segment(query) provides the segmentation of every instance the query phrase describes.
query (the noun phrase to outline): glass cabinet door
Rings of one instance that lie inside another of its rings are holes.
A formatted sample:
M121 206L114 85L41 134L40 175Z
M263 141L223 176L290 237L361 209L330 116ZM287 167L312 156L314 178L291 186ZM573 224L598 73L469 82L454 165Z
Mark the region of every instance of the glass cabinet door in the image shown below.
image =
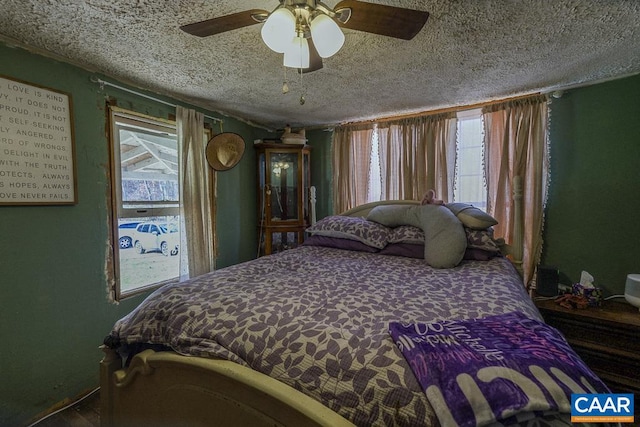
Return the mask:
M275 231L268 231L269 236L265 236L266 238L270 238L271 253L281 252L281 251L294 248L298 246L300 241L298 232L294 232L288 231L289 232Z
M291 146L275 143L259 143L255 145L257 151L258 171L259 233L259 255L267 255L295 247L304 242L304 233L310 222L310 203L309 199L310 177L310 146Z
M266 193L266 215L268 215L269 222L273 224L282 221L296 221L300 219L299 205L298 201L299 195L299 185L298 181L299 167L299 158L298 153L292 152L268 152L266 164L269 170L265 171L268 178Z

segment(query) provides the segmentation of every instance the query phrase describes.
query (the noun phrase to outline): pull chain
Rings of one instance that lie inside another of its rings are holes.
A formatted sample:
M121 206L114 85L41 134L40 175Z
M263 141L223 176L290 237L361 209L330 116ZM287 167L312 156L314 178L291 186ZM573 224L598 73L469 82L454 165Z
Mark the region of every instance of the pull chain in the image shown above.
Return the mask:
M282 88L282 94L286 94L290 91L289 90L287 75L287 67L285 66L283 66L284 70L284 80Z
M306 91L303 82L303 73L302 68L299 69L300 79L300 85L302 92L299 101L300 105L304 105L306 101L305 97Z

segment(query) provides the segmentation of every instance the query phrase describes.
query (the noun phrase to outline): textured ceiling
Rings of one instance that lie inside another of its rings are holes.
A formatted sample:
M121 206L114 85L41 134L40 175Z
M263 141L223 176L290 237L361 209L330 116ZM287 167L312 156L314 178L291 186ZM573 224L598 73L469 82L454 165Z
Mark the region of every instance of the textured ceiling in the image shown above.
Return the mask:
M273 10L279 3L275 0L1 0L0 5L0 38L10 43L28 47L153 92L167 95L271 129L281 128L288 123L295 127L332 125L340 123L470 104L539 91L543 92L640 73L640 1L636 0L455 0L370 0L370 2L430 11L428 23L412 41L406 41L346 29L344 47L334 56L324 60L324 69L300 77L294 72L288 72L290 92L282 95L284 76L282 56L269 50L260 39L260 24L204 38L189 35L178 29L181 25L255 8ZM326 0L326 4L332 8L338 1ZM304 92L306 101L302 106L298 100Z

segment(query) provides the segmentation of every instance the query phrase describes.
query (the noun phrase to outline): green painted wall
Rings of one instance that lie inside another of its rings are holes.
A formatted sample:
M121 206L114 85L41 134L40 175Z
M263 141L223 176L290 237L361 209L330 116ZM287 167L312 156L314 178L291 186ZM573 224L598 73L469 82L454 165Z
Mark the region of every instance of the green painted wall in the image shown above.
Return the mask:
M543 264L557 266L561 272L561 281L566 284L579 281L581 271L586 270L594 276L597 284L612 294L623 294L626 274L640 272L640 130L640 76L636 76L568 91L561 98L552 100L550 136L551 146L551 182L544 237Z
M333 132L321 130L310 130L306 134L309 143L312 147L311 162L311 182L316 188L316 218L320 219L333 213L332 184L331 143Z
M89 80L92 74L79 68L0 43L0 74L69 93L73 101L78 193L78 204L73 206L0 206L0 335L2 346L0 354L0 426L20 426L67 398L73 398L99 385L98 361L102 358L98 347L115 321L127 313L142 300L144 295L133 297L118 304L108 303L105 274L108 228L108 143L105 132L105 95L114 96L121 107L160 117L174 112L174 108L107 87L103 90ZM257 241L255 206L255 158L249 148L240 164L230 171L218 173L218 228L220 248L218 268L254 258ZM249 147L258 130L234 119L224 117L224 131L241 133Z

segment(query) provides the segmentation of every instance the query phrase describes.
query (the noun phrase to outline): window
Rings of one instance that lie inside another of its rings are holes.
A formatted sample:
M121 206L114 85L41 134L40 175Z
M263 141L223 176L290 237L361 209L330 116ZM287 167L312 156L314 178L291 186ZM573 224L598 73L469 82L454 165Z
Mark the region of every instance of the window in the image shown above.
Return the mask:
M483 125L481 111L478 109L459 112L457 127L457 155L454 197L453 201L470 204L485 211L487 207L487 196L486 183L484 177L483 152ZM372 151L371 155L368 194L368 202L380 201L381 188L380 165L378 145L378 133L374 130L372 137Z
M454 201L470 204L485 211L487 207L487 191L484 177L483 154L483 123L480 109L458 112L457 137L457 154Z
M177 280L180 275L180 230L178 168L178 147L175 124L142 116L112 107L110 111L113 160L112 170L114 211L114 240L115 296L119 299L172 280Z

